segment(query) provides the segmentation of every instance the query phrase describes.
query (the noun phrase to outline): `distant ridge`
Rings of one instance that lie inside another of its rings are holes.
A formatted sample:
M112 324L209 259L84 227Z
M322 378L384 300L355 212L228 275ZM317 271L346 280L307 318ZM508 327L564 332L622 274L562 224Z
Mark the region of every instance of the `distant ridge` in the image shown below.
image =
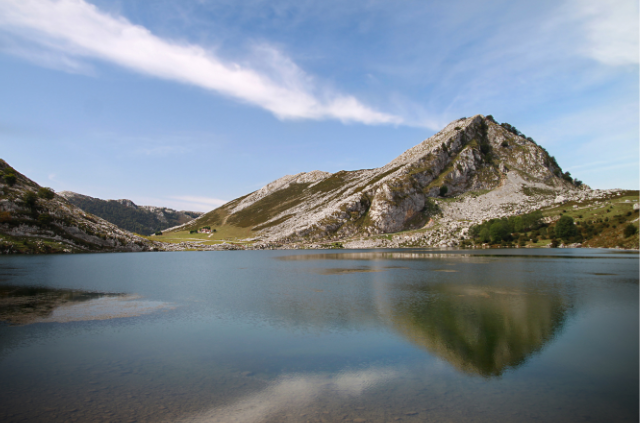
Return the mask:
M133 201L127 199L105 200L84 195L69 191L63 191L58 194L65 198L71 203L128 231L146 235L150 235L158 231L188 222L198 217L203 213L192 211L178 211L167 207L145 206L136 205Z

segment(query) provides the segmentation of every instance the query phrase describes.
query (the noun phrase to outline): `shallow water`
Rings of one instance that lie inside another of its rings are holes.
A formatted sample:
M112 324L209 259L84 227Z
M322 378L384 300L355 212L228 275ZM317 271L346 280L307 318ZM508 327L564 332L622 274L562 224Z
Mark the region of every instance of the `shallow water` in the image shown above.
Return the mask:
M0 257L0 413L0 421L274 422L571 421L638 421L638 295L639 263L637 254L600 250L504 250L480 251L378 250L322 253L305 251L270 251L106 254L62 256Z

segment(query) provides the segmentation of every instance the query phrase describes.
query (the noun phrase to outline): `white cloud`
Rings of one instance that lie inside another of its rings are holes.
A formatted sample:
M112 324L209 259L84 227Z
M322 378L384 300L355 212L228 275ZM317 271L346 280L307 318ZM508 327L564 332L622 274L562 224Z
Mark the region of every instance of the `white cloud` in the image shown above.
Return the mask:
M133 24L124 18L107 14L82 0L1 0L0 5L0 28L36 43L68 60L72 57L86 57L107 61L148 75L198 86L266 109L283 119L337 119L344 122L358 122L368 124L401 123L401 118L374 110L360 103L356 98L316 87L311 77L307 75L292 61L275 50L267 48L262 56L267 60L261 65L270 68L268 72L261 72L249 66L232 63L226 63L212 52L196 45L175 42L157 37L144 27Z
M639 9L637 0L573 0L569 2L570 8L575 11L578 17L583 20L583 26L586 32L587 42L585 53L590 57L602 63L614 66L634 64L639 64L639 46L638 42L639 32Z
M264 422L277 413L299 413L323 395L328 395L353 398L364 394L369 390L401 375L399 369L390 368L372 368L355 372L343 372L336 375L310 374L299 374L280 378L269 384L263 389L252 393L226 406L217 407L187 416L178 421L195 423L204 422L236 422L255 423Z

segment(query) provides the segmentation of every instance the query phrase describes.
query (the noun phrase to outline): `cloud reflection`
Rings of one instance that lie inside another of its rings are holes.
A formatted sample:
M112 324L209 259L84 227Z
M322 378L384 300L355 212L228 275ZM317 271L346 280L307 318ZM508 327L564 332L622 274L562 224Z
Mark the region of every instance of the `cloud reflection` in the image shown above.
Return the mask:
M301 413L305 407L314 402L321 396L328 395L335 397L359 396L376 387L399 376L399 371L387 368L372 368L355 372L345 372L334 375L306 375L302 374L292 375L280 378L261 390L246 396L228 405L213 408L190 416L179 421L186 423L196 423L203 422L212 423L233 422L254 423L266 421L279 413Z

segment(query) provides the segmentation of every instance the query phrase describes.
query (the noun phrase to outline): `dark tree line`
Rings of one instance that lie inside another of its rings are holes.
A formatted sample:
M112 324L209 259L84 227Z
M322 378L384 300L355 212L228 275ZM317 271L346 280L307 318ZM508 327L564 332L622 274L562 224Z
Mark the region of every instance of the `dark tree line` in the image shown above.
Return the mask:
M145 235L150 235L165 229L185 222L180 221L180 215L167 212L164 213L168 223L161 222L154 214L145 210L139 210L123 205L117 201L93 200L86 200L79 198L72 198L71 202L85 211L100 217L112 223L125 230L138 233Z
M552 246L557 246L559 242L570 243L582 242L594 238L609 228L615 229L619 225L624 225L623 236L627 238L636 234L639 229L631 222L637 215L637 211L614 216L576 222L571 216L564 214L553 224L544 223L540 210L528 214L498 219L493 219L471 227L469 231L470 238L477 244L485 243L490 244L508 245L515 243L522 245L531 240L535 243L541 239L550 239Z

